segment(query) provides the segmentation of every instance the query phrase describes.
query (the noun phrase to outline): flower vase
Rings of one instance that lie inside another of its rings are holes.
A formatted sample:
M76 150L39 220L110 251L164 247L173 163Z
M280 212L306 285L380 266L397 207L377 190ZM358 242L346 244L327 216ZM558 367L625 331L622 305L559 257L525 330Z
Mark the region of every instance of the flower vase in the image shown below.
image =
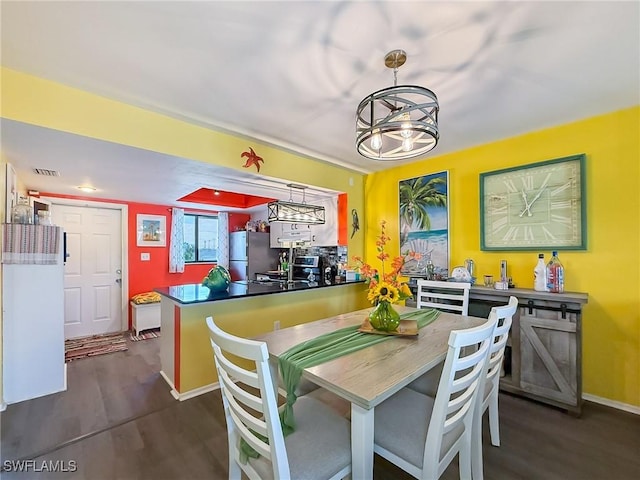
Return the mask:
M396 330L400 323L400 314L394 310L390 302L384 301L380 301L376 307L369 313L369 322L374 329L382 331L391 331Z

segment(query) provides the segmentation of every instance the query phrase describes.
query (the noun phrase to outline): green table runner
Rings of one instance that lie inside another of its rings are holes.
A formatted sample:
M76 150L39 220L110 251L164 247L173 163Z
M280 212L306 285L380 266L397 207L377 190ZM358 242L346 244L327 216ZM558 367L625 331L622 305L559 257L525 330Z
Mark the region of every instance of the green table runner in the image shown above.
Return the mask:
M283 433L285 437L295 430L295 421L293 413L293 406L297 398L295 393L304 369L318 365L339 357L388 340L395 337L391 335L378 335L359 332L360 324L343 328L320 336L294 346L279 356L279 366L287 394L285 406L280 415ZM424 309L401 314L401 320L417 320L418 328L422 328L431 323L438 318L440 311L433 309ZM241 446L242 457L246 456L257 458L258 454L243 440Z
M384 335L375 335L359 332L360 324L343 328L317 337L297 345L284 352L279 358L279 365L287 395L285 407L281 414L281 421L284 435L287 435L295 430L295 420L293 416L293 405L297 399L295 392L304 369L321 364L336 358L388 340L395 337ZM434 309L424 309L422 310L401 314L401 320L417 320L418 328L422 328L435 320L441 312Z

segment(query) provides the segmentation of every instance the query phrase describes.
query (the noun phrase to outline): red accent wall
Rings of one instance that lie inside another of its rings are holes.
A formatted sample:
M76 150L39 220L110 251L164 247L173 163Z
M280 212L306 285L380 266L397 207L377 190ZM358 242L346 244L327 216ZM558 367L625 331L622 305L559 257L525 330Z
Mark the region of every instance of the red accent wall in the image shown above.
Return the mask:
M338 214L338 245L345 246L348 244L348 227L349 223L348 218L348 196L346 193L338 194L337 206Z
M247 222L251 219L251 215L247 214L237 213L229 213L229 232L245 230Z
M214 265L210 263L202 264L186 264L184 273L169 273L169 241L171 233L171 215L170 206L127 202L115 200L98 199L86 196L72 196L41 192L40 196L87 200L95 202L117 203L128 205L128 284L129 288L128 299L136 294L151 291L155 288L194 283L200 283L203 278ZM137 246L137 214L161 215L166 217L167 237L166 247ZM252 216L242 213L230 213L229 218L229 231L243 229ZM204 213L208 214L217 213L213 211L190 209L185 209L185 213ZM141 253L150 253L150 261L140 260ZM129 306L129 327L131 322L131 310Z

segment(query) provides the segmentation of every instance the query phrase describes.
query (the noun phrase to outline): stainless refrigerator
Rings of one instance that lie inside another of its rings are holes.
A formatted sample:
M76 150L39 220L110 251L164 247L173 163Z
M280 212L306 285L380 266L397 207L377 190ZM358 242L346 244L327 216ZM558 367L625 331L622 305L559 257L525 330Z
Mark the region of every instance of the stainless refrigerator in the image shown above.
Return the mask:
M270 237L269 233L262 232L240 231L230 233L229 246L229 271L233 281L244 280L256 280L256 273L265 273L272 270L277 270L280 250L270 248Z

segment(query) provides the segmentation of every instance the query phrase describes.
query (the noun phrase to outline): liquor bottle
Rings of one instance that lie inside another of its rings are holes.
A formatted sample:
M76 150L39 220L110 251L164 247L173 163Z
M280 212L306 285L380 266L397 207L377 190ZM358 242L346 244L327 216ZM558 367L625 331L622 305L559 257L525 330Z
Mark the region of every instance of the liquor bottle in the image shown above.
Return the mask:
M564 268L558 257L557 251L553 251L551 259L547 265L547 287L549 292L554 293L563 293L564 289Z
M538 256L538 261L534 269L534 290L539 291L548 291L547 284L547 266L544 260L544 254L540 253Z

